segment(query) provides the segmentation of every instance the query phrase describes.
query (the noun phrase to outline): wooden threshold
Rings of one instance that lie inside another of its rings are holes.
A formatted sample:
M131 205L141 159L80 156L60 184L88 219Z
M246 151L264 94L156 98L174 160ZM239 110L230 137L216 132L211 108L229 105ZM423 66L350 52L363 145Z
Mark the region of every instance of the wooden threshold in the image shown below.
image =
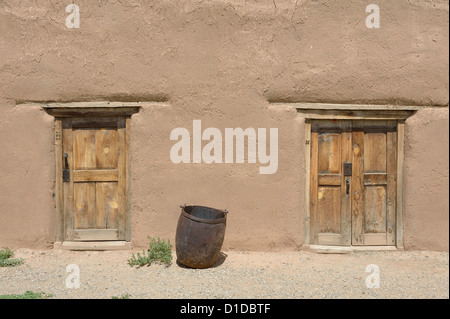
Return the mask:
M316 245L305 245L302 249L318 253L329 254L346 254L356 252L363 252L384 251L398 251L403 249L400 249L395 246L338 246Z
M63 242L54 242L54 249L71 250L95 250L99 251L110 250L131 250L132 246L131 242L121 241L86 241L82 242L72 241L67 241Z

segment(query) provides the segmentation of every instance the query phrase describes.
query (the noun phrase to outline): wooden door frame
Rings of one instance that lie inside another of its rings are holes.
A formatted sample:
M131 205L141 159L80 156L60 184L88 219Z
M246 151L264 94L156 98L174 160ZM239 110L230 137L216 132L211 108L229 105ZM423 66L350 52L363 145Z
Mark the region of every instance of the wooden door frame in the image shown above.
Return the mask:
M311 142L311 122L317 120L335 120L368 121L396 121L397 125L397 174L396 197L396 234L395 247L398 249L403 249L403 173L404 151L404 141L405 123L406 119L415 114L419 107L411 106L371 105L345 104L294 103L274 103L273 106L290 107L296 108L297 114L305 120L305 199L304 240L304 246L307 247L311 246L310 239L310 219L311 215L310 208ZM378 249L381 247L367 246L363 246L363 248L370 249Z
M132 115L139 112L141 107L140 103L106 102L82 102L78 103L53 103L44 105L43 108L48 114L55 117L55 170L56 174L55 189L56 223L56 241L54 247L62 249L86 250L93 249L97 250L126 249L131 249L131 215L130 198L131 170L130 135L130 123ZM93 118L120 117L125 118L125 130L126 174L125 193L127 198L125 207L126 223L126 238L125 242L121 241L115 242L72 242L64 241L64 213L62 172L63 162L63 142L62 138L63 122L64 118Z

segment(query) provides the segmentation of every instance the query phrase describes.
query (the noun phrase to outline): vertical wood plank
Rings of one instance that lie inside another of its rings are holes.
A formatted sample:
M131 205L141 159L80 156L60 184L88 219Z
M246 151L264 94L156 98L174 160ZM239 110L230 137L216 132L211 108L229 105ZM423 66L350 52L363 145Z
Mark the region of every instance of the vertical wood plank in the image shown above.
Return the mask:
M95 185L95 229L106 229L107 222L107 218L109 205L108 205L111 200L111 190L109 186L112 183L102 182L96 182Z
M311 172L310 177L310 207L311 221L310 219L311 226L310 228L311 244L318 244L318 202L317 204L318 196L318 146L319 136L318 132L315 130L311 132L311 164L310 168Z
M353 173L351 182L352 186L351 197L352 195L352 245L363 245L363 216L364 186L364 136L363 123L359 121L356 121L353 126L354 130L352 135L353 143L353 161Z
M396 237L396 231L395 227L396 219L396 199L397 177L396 171L397 169L397 158L396 154L397 150L397 132L387 132L387 199L387 241L387 245L395 245Z
M311 157L310 159L311 153L311 124L309 120L305 120L305 149L304 147L305 153L305 167L304 171L305 175L305 192L304 196L305 202L305 209L304 230L304 245L309 245L310 243L310 200L310 173Z
M339 174L341 170L341 133L320 133L319 136L319 156L318 169L319 173L334 174Z
M86 229L95 228L96 219L95 204L95 183L89 182L87 183L74 183L74 191L73 189L74 197L74 229Z
M64 222L64 240L73 240L73 179L71 177L70 182L63 182L63 200ZM62 125L63 133L62 131L63 143L63 152L62 156L67 153L68 157L68 161L70 172L72 177L73 165L73 141L72 120L68 118L63 120ZM61 161L63 160L61 157Z
M117 127L118 147L118 170L119 174L118 183L118 221L119 225L118 232L119 240L126 240L126 226L127 222L126 217L126 192L127 178L126 173L127 169L126 152L126 123L125 118L119 118Z
M118 184L114 182L96 182L96 220L95 229L118 229L118 191L117 193Z
M117 168L118 162L118 149L117 140L118 142L117 134L117 130L113 128L100 128L95 130L95 151L96 169Z
M317 209L319 229L318 230L319 234L322 233L331 233L341 235L341 207L340 203L341 193L341 187L335 187L319 186L318 189Z
M74 169L92 169L96 168L96 161L95 138L96 134L94 129L74 129L74 144L73 148L74 152Z
M387 204L386 197L386 188L383 184L382 186L364 186L364 228L364 234L371 233L386 233L386 218L387 220L386 211ZM386 240L382 243L385 244Z
M398 123L397 130L397 192L397 200L396 229L396 247L402 249L403 247L403 186L403 172L404 150L404 139L405 123L402 121Z
M373 173L386 172L386 152L387 148L386 143L386 134L383 132L369 132L364 135L364 171Z
M126 241L131 242L131 150L130 146L131 134L131 117L129 116L125 118L126 131L125 129L126 149L125 148L126 156L126 195L125 193L126 199L125 198L126 203Z
M56 219L56 241L61 243L64 239L64 220L63 187L62 177L63 161L62 136L63 133L62 120L56 117L55 122L55 179L55 197Z
M346 246L351 245L351 236L352 238L351 229L351 190L347 196L346 189L346 179L348 178L350 181L350 190L352 186L351 183L351 176L344 176L343 169L342 169L341 192L341 233L342 235L341 240L341 244ZM348 163L352 161L352 141L351 126L351 122L342 122L342 128L343 130L341 134L342 136L342 165L347 162Z

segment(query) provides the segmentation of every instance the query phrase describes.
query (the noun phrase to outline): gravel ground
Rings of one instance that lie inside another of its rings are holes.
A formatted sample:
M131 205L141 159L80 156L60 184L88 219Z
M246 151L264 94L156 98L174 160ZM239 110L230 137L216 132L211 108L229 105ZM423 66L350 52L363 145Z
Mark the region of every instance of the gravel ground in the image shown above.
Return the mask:
M225 252L226 256L220 259L216 266L208 269L198 270L181 267L175 263L168 267L157 264L141 268L132 268L127 263L127 259L131 257L131 251L110 251L106 252L88 251L76 252L72 251L52 250L41 251L25 249L15 250L16 257L24 258L25 263L17 267L0 268L0 294L21 294L28 290L51 294L55 298L110 298L127 294L132 298L180 298L184 299L195 298L242 298L267 299L289 298L449 298L449 254L445 252L414 251L366 252L354 252L350 254L321 254L306 251L290 252ZM366 267L371 264L378 265L380 273L380 288L370 288L366 287L365 280L371 274L366 271ZM71 264L77 265L80 270L80 285L79 289L66 287L66 279L71 273L66 272L66 267Z

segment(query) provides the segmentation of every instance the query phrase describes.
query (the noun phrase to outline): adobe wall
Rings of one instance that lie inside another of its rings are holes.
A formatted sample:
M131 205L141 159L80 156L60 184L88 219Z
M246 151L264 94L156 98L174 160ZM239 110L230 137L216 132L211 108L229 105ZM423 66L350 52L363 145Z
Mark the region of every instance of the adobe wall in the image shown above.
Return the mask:
M304 234L304 122L293 109L275 109L268 102L316 102L414 105L426 107L406 122L404 198L404 242L407 249L448 250L449 199L448 194L448 144L449 6L447 1L376 1L381 11L381 29L367 29L365 7L374 1L281 1L187 1L112 1L104 2L76 1L80 7L81 25L78 30L65 27L65 2L0 0L0 146L0 246L21 247L51 247L55 237L53 118L37 107L20 106L22 102L119 101L165 101L159 106L145 106L131 120L132 184L131 208L133 245L146 246L148 235L174 239L180 204L201 204L230 210L224 249L249 250L290 250L302 247ZM259 164L173 164L169 156L173 142L169 138L173 128L182 127L192 131L192 120L201 120L203 128L278 128L279 132L279 166L275 175L259 175Z

